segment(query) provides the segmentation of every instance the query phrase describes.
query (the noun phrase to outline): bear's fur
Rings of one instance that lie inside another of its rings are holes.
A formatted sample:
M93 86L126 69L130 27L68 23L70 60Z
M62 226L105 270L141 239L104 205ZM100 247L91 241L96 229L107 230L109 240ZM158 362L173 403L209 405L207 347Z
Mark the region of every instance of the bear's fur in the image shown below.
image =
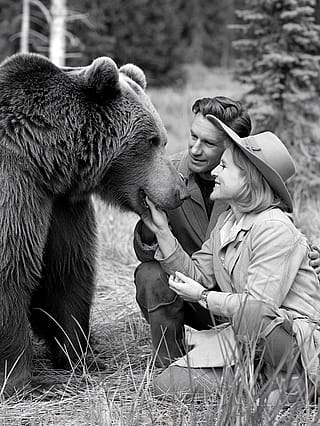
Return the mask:
M146 193L160 208L168 209L178 206L186 195L183 183L165 155L166 133L159 117L145 92L146 82L144 74L138 67L128 64L119 69L109 57L98 58L88 67L59 69L43 56L32 54L16 54L0 64L0 390L4 383L8 391L26 383L30 376L32 353L30 326L35 333L46 340L56 366L64 368L80 359L86 348L89 331L89 317L94 287L96 250L95 217L90 195L97 194L105 200L142 215L146 207L144 200Z

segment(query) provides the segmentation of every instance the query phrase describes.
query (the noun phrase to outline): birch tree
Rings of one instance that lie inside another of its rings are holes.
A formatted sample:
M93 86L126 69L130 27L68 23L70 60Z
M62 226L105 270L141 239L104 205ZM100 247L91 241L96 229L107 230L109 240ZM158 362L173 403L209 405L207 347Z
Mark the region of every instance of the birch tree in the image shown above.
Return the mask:
M50 13L51 17L50 28L49 58L55 65L60 66L65 66L66 48L66 31L67 9L66 0L51 0L51 4Z
M30 0L23 0L22 11L22 20L21 29L20 48L20 52L25 53L29 52L29 43L30 21Z
M30 37L39 38L48 45L48 56L51 61L58 66L65 66L66 48L66 41L67 31L66 27L67 15L67 9L66 0L51 0L51 5L50 10L39 0L22 0L22 15L20 39L20 52L25 53L29 52ZM30 29L30 23L31 5L40 9L49 29L49 38L46 36L34 30Z

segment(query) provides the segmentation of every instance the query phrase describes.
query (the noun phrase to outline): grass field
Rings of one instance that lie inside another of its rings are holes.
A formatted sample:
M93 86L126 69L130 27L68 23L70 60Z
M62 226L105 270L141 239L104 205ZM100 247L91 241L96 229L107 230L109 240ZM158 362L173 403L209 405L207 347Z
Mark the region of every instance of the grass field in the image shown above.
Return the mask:
M258 406L249 383L240 377L231 391L223 393L221 398L212 396L201 402L186 403L178 400L170 402L154 398L152 392L152 377L156 372L152 365L149 329L139 313L134 296L133 273L137 262L132 249L133 228L138 218L133 214L125 214L96 200L96 207L99 229L99 252L97 276L97 288L92 316L92 333L95 343L93 348L88 348L87 364L80 371L68 373L51 369L42 341L35 341L35 356L32 387L0 404L0 425L64 425L218 425L303 425L320 424L318 410L311 405L295 406L283 411L263 409ZM223 95L239 98L243 89L232 78L231 74L224 70L207 70L201 66L194 68L186 88L178 90L166 89L149 91L151 96L164 121L169 133L168 152L174 152L186 146L191 115L190 106L197 97ZM320 243L320 202L315 199L303 205L297 200L297 223L314 242Z

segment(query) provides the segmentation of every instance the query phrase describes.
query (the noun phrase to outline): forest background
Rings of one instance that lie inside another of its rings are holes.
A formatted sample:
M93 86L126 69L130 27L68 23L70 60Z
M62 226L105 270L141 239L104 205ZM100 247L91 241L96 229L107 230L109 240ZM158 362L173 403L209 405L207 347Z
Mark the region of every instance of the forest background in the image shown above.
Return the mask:
M130 62L140 66L146 73L149 88L170 88L177 91L185 89L193 65L201 65L208 68L218 67L233 74L234 79L244 85L241 99L249 110L254 122L254 131L272 130L292 149L297 162L298 172L291 185L293 190L298 192L300 199L317 193L320 185L318 148L319 144L320 90L320 0L200 0L116 0L0 0L0 60L19 51L31 51L46 55L57 65L87 65L98 56L110 56L120 65ZM175 152L186 143L180 137L170 142L170 149ZM206 96L215 96L209 90Z

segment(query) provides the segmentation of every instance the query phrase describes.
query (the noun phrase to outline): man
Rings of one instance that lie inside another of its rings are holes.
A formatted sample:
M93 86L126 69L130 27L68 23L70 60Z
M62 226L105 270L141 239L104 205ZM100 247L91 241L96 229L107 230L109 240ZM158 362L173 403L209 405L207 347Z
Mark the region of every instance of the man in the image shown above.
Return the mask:
M244 137L249 136L251 129L251 121L249 115L240 103L225 97L203 98L196 101L192 107L194 115L190 131L190 138L187 151L174 155L172 161L179 172L185 177L191 197L185 201L181 207L168 212L169 221L175 236L184 248L190 255L201 248L202 243L208 238L219 216L226 208L225 202L217 202L213 203L208 199L214 184L210 171L218 165L224 149L224 135L204 117L208 114L214 115L234 130L239 136ZM142 262L135 271L136 298L143 314L151 327L152 343L156 353L156 364L164 367L185 352L183 341L185 324L197 329L207 329L214 324L208 311L196 303L185 302L174 293L168 286L168 277L159 264L153 259L154 253L153 236L143 223L139 221L135 229L134 246L137 257Z
M181 207L167 212L172 231L186 252L190 255L201 248L202 244L209 236L216 223L218 217L226 208L226 204L221 201L210 202L209 196L215 183L209 172L218 165L224 149L224 134L204 117L208 114L214 115L231 128L241 137L247 137L251 131L251 119L241 103L225 97L199 98L192 106L192 111L194 115L191 125L188 149L173 156L172 161L177 170L185 177L191 197L185 201ZM136 254L141 263L137 268L135 272L136 298L144 316L151 326L152 343L156 354L156 364L163 367L168 366L172 361L185 353L184 342L184 323L198 330L208 329L220 319L211 317L210 312L198 304L184 301L168 288L168 277L161 267L159 263L154 260L155 244L154 237L140 219L136 226L134 236L134 246ZM319 249L314 247L310 254L311 264L320 276L320 268Z

